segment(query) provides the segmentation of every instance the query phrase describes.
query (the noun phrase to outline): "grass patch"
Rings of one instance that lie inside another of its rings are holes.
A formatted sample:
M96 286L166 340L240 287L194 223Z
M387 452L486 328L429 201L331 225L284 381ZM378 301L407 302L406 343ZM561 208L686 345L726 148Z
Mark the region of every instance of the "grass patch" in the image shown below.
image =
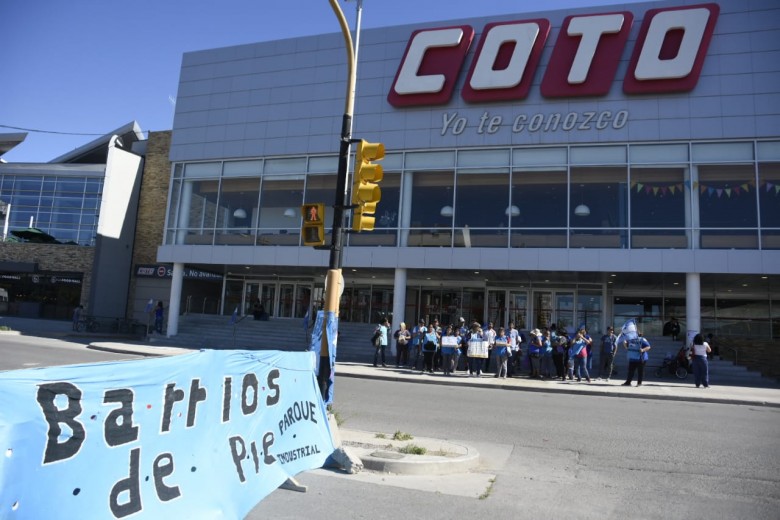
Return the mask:
M392 439L395 440L400 441L404 441L411 440L414 438L411 434L403 432L399 430L397 430L393 435Z
M409 444L397 449L400 453L416 455L422 455L426 454L427 450L426 448L422 447L413 444Z
M381 439L385 439L387 438L385 434L383 433L377 433L376 432L375 437Z
M487 499L490 495L492 491L493 484L494 484L496 479L494 479L496 478L490 479L489 484L485 491L479 496L479 500L483 500Z
M4 326L0 326L0 331L11 331L12 329L10 327L6 326L2 325Z
M328 405L328 406L327 410L332 414L336 422L336 425L339 427L346 422L346 419L337 411L332 408L332 405Z

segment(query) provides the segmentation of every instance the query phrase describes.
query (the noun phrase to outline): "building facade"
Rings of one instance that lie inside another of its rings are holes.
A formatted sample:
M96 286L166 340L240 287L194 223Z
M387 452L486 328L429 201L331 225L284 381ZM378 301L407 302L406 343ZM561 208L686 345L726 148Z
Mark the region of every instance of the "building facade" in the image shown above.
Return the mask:
M73 309L81 303L90 314L108 318L125 317L132 258L126 253L132 250L139 182L143 168L144 136L139 126L133 121L47 163L0 163L0 308L0 314L33 318L70 319ZM0 154L23 143L26 134L0 134Z
M628 318L638 318L646 334L661 334L663 323L675 316L690 330L726 335L778 336L780 332L780 5L770 0L705 2L671 1L522 14L366 30L361 34L353 136L386 145L375 231L346 235L340 320L375 322L384 316L409 323L421 318L452 322L461 317L504 324L512 320L521 328L586 325L595 334ZM163 237L155 260L171 267L171 334L177 333L177 316L195 296L182 289L186 269L222 274L222 287L209 295L219 313L248 312L258 300L274 318L299 318L321 300L329 252L301 246L301 204L325 202L327 223L331 223L346 83L345 49L340 33L187 53L183 59L170 152L171 169Z

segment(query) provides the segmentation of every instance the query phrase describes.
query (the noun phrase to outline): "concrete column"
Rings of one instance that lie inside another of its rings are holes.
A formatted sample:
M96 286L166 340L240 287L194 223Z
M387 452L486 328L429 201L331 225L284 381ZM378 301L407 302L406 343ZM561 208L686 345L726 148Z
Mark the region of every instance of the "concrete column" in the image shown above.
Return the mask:
M700 274L696 273L686 273L686 326L687 332L686 337L689 343L692 339L692 334L701 333L701 301Z
M192 203L193 185L193 181L187 180L183 182L181 195L179 200L178 215L178 221L176 225L178 229L176 236L175 244L180 245L186 243L187 229L190 224L190 207Z
M178 324L180 312L180 306L183 282L183 273L184 263L176 262L173 264L171 290L169 304L167 332L168 337L174 336L178 334Z
M401 229L399 247L405 247L408 245L409 229L411 222L412 196L413 186L413 174L406 172L403 176L403 181L401 193L402 198L400 207L401 211L399 219L399 225Z
M407 320L404 316L405 310L405 303L407 279L407 270L404 268L397 268L395 271L394 281L393 314L393 321L391 325L392 332L399 328L401 322ZM396 356L396 346L394 341L390 341L392 354ZM407 321L407 327L410 325Z

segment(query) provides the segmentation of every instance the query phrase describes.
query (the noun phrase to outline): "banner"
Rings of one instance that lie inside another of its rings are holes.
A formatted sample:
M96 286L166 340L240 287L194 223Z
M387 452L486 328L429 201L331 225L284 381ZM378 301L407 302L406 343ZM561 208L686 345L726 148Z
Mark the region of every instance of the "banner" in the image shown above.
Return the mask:
M332 404L334 394L335 372L335 367L337 348L338 326L338 318L335 312L319 310L317 314L311 337L310 350L316 354L316 374L323 368L320 365L321 361L322 339L323 329L328 342L329 366L327 388L322 392L323 396L323 400L326 405Z
M284 481L302 471L321 467L334 449L325 410L315 376L312 352L240 351L206 350L185 355L129 361L22 370L0 373L0 441L4 451L0 464L0 518L28 519L55 518L135 518L240 519Z
M620 334L618 336L616 342L617 345L620 345L624 342L629 341L638 337L638 332L636 322L634 319L628 319L621 328Z
M468 343L467 357L484 358L489 358L489 345L488 341L483 340L479 339L472 339Z

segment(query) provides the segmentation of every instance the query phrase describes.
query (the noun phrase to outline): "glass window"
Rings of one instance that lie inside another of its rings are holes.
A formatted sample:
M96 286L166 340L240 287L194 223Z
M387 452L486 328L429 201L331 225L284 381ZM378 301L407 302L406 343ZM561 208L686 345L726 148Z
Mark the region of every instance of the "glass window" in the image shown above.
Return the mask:
M306 157L297 157L295 158L271 159L265 160L264 173L267 174L273 174L294 173L306 172Z
M656 228L685 227L685 168L653 168L631 168L631 228Z
M759 197L760 219L762 230L762 249L780 249L780 163L759 163Z
M751 161L754 159L753 146L753 142L743 142L741 143L700 143L692 145L692 159L696 162L707 162L711 163L718 162L724 162Z
M440 152L411 152L406 154L405 159L405 165L407 169L441 169L455 166L455 152L451 151L444 151Z
M82 195L85 190L85 180L78 180L58 179L57 183L56 194L58 196L67 196Z
M102 189L103 181L100 179L87 179L86 183L85 192L89 194L98 194L102 193Z
M336 172L338 169L338 156L326 156L322 157L309 157L308 172L321 172L325 173Z
M42 186L43 181L42 177L29 177L25 176L18 178L15 184L15 193L29 192L40 193Z
M178 227L184 229L192 229L196 230L213 229L215 224L217 208L218 180L188 180L184 182L182 189L186 192L186 196L182 196L182 206L179 210Z
M381 197L375 213L375 230L369 233L354 233L349 236L349 245L373 245L392 246L396 245L397 231L400 225L400 215L399 210L400 200L401 172L389 172L385 170L383 179L380 184L381 190ZM329 200L333 201L333 190ZM328 236L326 244L331 240Z
M688 144L662 144L658 145L629 145L629 156L631 164L642 164L677 163L688 162L689 158L689 152Z
M570 220L572 227L578 227L610 229L627 227L627 196L626 192L627 184L627 168L602 167L600 168L572 168L571 175Z
M208 178L210 177L215 178L219 176L221 171L221 162L209 162L207 163L193 163L185 165L185 177L190 178Z
M658 249L679 248L684 249L689 247L688 232L689 224L686 211L689 190L686 190L687 168L662 168L643 167L631 169L630 205L631 209L631 248L653 248Z
M717 303L717 329L713 334L720 335L751 337L769 337L769 300L741 299L726 299L718 298Z
M625 164L627 161L627 152L625 146L621 145L619 146L594 146L572 147L570 153L570 161L572 165L576 164L583 165L608 164Z
M505 167L509 165L509 149L503 149L501 150L493 150L463 151L457 153L457 163L459 167Z
M769 227L780 228L780 163L759 163L759 199L761 222L762 227Z
M260 243L265 244L298 245L298 238L301 220L300 207L303 202L304 184L304 175L286 175L284 176L268 176L264 178L261 187L261 199L259 221L258 225L260 234L264 237Z
M83 197L57 197L54 202L53 208L57 211L76 210L81 210L83 203Z
M216 213L217 219L216 227L221 230L245 235L250 228L256 227L258 212L258 202L260 181L259 177L249 178L232 178L222 179L220 186L220 193ZM246 240L245 243L250 243L254 240Z
M225 162L223 174L224 177L250 177L252 176L259 177L262 171L262 160L252 160L250 161L233 161Z
M567 148L546 147L544 148L523 148L513 150L512 157L512 165L519 169L531 167L550 166L566 166L568 162Z
M454 175L452 171L420 171L405 173L412 176L412 187L410 217L410 231L407 245L414 246L446 247L452 245L452 223L455 210L453 206L454 200Z
M511 198L509 205L512 232L510 244L514 247L566 247L567 203L567 173L565 168L532 170L527 168L523 170L514 169L512 173L511 188Z
M456 177L455 222L455 227L478 227L507 228L509 221L509 175L507 170L500 169L496 170L460 170Z
M701 225L703 228L710 227L723 227L727 228L742 227L755 227L757 223L757 217L756 198L754 192L754 169L752 165L740 165L726 166L699 166L699 183L698 187Z
M439 172L429 171L425 172L411 172L407 175L413 175L412 186L411 228L432 227L443 227L450 228L452 224L452 218L454 214L453 202L454 192L453 188L454 182L454 176L452 171Z

